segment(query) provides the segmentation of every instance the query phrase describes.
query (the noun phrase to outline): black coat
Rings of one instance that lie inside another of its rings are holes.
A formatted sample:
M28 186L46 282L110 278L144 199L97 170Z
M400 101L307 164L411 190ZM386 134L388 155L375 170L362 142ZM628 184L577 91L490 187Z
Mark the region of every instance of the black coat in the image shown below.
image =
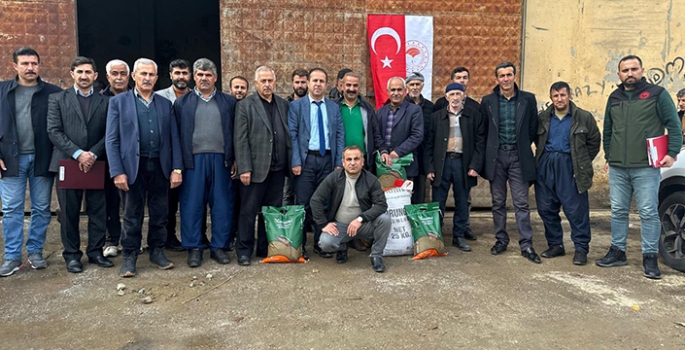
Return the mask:
M334 222L344 195L346 180L346 174L344 169L338 169L327 176L318 187L311 198L310 203L313 219L317 225L321 228L325 227L329 222ZM361 216L364 223L373 221L387 211L387 203L386 198L379 181L373 174L366 170L362 170L355 185L355 191L362 212ZM326 203L329 203L328 209L326 212Z
M419 175L426 175L425 170L426 166L424 157L425 149L429 139L432 139L432 120L431 116L433 112L434 108L434 104L430 101L420 96L421 103L417 104L420 108L421 107L424 124L424 136L423 140L421 144L417 149L416 154L418 157ZM411 104L415 104L413 100L408 94L405 99Z
M62 91L60 87L44 82L38 77L38 89L32 98L31 107L31 114L35 143L34 176L39 177L54 176L49 171L49 166L52 154L53 146L48 136L47 127L48 98L50 94ZM18 138L15 121L15 90L18 84L16 79L0 82L0 158L5 162L6 171L1 171L3 177L18 177Z
M463 177L466 179L466 185L472 187L477 185L477 177L469 177L467 174L471 168L481 175L484 159L486 131L485 124L479 110L467 107L463 109L460 124L461 131L463 140L462 144L464 171ZM432 137L426 145L425 155L426 165L425 173L435 173L435 179L431 186L439 186L441 182L447 147L449 137L450 123L450 119L446 108L432 114Z
M538 119L537 104L534 94L520 90L515 85L516 95L516 130L517 148L519 160L522 170L524 180L530 182L535 181L537 177L536 170L536 165L531 146L536 140L538 125ZM485 156L483 177L491 181L494 180L496 164L499 147L499 86L494 88L492 93L484 97L481 102L481 113L487 125L487 139Z

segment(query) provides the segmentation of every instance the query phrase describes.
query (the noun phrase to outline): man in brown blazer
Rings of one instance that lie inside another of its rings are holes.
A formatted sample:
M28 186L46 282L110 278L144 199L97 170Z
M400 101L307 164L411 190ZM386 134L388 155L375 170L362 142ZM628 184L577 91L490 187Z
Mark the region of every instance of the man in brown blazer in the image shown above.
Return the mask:
M255 84L258 91L237 103L235 123L234 148L239 178L241 183L239 187L241 200L236 250L239 265L244 266L250 265L250 258L254 249L254 236L255 218L261 206L282 206L285 177L289 175L291 153L292 148L287 126L288 102L273 93L276 77L273 69L262 65L255 71ZM260 220L258 229L257 256L266 257L268 244L263 220Z
M78 161L80 169L85 172L90 171L98 157L104 158L106 122L108 105L108 98L93 91L93 83L97 77L95 62L91 58L77 57L71 63L71 74L74 80L74 86L49 97L47 123L48 135L55 147L52 157L49 170L53 172L59 172L59 159L73 159ZM88 262L103 267L112 267L113 263L102 254L105 241L106 218L104 189L98 190L61 189L58 182L57 194L61 212L61 239L64 246L63 256L67 264L67 270L72 273L82 272L79 227L79 216L84 194L86 199L86 209L88 216L88 245L86 251Z

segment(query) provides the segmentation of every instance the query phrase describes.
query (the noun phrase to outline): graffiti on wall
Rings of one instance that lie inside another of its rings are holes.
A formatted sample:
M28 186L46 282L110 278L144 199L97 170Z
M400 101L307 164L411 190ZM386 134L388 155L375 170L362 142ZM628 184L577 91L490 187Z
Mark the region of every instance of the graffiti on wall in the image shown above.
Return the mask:
M661 86L671 93L675 93L681 89L685 88L685 59L681 56L678 56L660 65L645 69L644 77L649 83ZM625 57L625 53L618 55L613 55L613 58L606 63L606 71L611 72L604 77L601 81L588 82L586 77L586 82L576 85L571 84L571 97L576 100L597 95L602 96L608 96L616 87L620 82L616 73L620 58ZM548 101L543 103L539 102L539 109L544 110L550 106L552 102ZM598 117L599 113L593 112Z
M659 85L669 90L674 89L679 89L684 87L685 78L685 74L684 70L685 66L685 59L679 56L666 63L661 67L653 67L646 70L645 76L648 81L653 84Z

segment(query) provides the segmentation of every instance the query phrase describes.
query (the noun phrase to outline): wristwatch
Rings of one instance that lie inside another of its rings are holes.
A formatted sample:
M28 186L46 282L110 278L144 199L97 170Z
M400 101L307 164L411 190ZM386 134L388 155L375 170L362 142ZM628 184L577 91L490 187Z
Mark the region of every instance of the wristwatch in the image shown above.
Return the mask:
M360 222L358 223L363 223L363 217L360 216L356 218L356 221Z
M174 169L173 172L180 175L181 173L182 175L182 170L180 169Z

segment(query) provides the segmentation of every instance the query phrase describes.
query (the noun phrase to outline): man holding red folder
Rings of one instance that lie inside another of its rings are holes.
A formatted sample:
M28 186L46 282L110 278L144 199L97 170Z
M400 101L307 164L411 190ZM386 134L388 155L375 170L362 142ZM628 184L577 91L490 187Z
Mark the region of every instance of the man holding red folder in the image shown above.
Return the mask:
M105 138L108 98L93 91L93 84L98 75L94 60L84 57L77 57L71 63L71 75L74 80L74 86L49 97L47 124L48 135L55 147L52 157L49 170L53 172L59 172L59 161L63 159L72 159L77 161L79 170L88 173L94 165L97 158L103 156L105 151ZM57 194L61 212L61 237L64 248L63 256L66 262L67 271L74 273L82 272L79 226L79 217L84 194L86 199L86 209L88 216L88 245L86 251L88 262L103 267L112 267L113 263L103 255L106 226L105 195L104 188L86 190L61 187L62 183L58 181ZM67 173L65 176L79 175Z
M626 252L626 242L629 225L629 213L632 197L634 192L641 221L641 230L644 276L653 279L661 279L657 257L660 232L660 222L658 214L658 194L661 176L660 169L650 166L647 152L646 139L664 135L664 129L668 130L668 152L659 162L660 167L670 167L680 150L682 143L682 127L672 100L668 92L662 87L648 83L643 77L644 69L640 58L631 54L619 60L618 75L622 83L610 96L607 103L604 120L604 139L603 143L606 161L605 170L609 172L610 197L612 216L611 220L612 236L611 247L604 257L596 261L597 265L603 267L622 266L627 265Z

